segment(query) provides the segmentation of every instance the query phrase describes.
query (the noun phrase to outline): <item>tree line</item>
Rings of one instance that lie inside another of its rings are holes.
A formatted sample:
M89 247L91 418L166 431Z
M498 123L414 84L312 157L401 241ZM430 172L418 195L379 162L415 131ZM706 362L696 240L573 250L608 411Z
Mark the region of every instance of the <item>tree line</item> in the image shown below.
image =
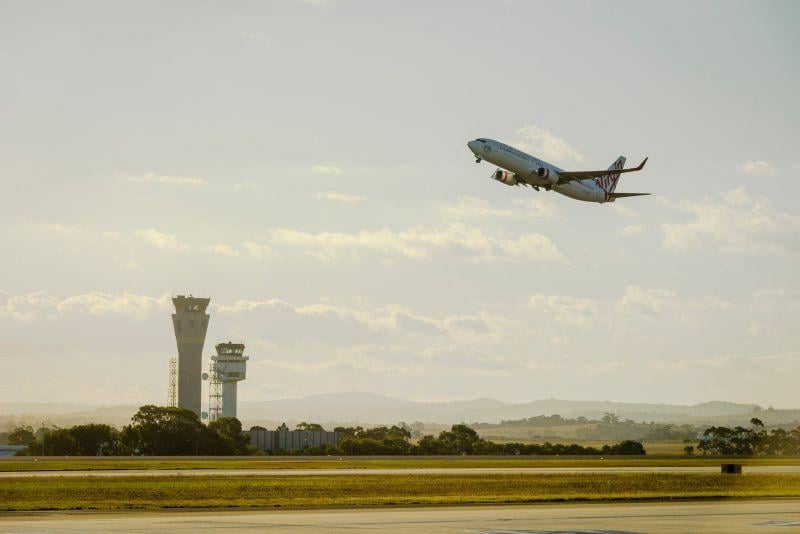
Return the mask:
M606 445L601 448L587 447L576 444L556 444L496 443L481 438L473 428L464 424L457 424L435 436L429 435L423 437L416 443L411 442L411 430L407 425L383 426L367 429L360 427L338 427L333 430L341 434L338 447L326 446L310 447L303 450L302 454L361 455L642 455L646 453L642 443L634 441L625 441L612 445Z
M249 436L243 432L239 419L227 417L220 418L205 426L194 412L182 408L148 405L140 407L131 422L120 431L107 424L86 424L63 428L50 429L36 434L31 427L17 427L7 437L8 444L28 446L22 454L33 455L86 456L150 455L155 456L186 455L232 455L249 453Z
M788 431L781 428L775 428L768 431L764 428L763 422L757 418L752 418L750 428L739 426L732 428L720 426L712 426L704 431L697 446L698 451L703 454L724 455L800 455L800 427ZM685 450L688 454L692 454L691 446L687 446Z
M243 431L240 421L234 418L220 418L205 426L194 412L182 408L147 405L141 407L121 431L107 424L86 424L54 429L37 435L31 427L18 427L8 435L8 443L28 446L22 454L35 455L91 456L139 455L156 456L189 455L229 455L262 453L249 445L249 434ZM338 427L333 430L340 435L338 446L305 447L299 454L362 455L623 455L640 455L646 453L641 443L629 440L600 448L558 444L495 443L481 438L474 429L464 424L457 424L435 436L424 436L416 442L412 441L412 428L404 423L396 425L370 428L356 427ZM297 425L298 430L324 431L320 424L303 422ZM277 430L290 430L284 423Z

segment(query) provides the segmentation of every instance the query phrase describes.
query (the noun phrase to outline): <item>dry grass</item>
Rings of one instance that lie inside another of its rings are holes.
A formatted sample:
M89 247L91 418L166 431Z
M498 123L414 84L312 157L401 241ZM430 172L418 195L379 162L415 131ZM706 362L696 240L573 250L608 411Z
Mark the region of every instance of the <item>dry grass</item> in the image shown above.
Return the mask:
M0 510L99 510L236 507L241 508L262 507L341 507L427 504L483 504L570 501L659 500L705 498L800 497L800 475L786 474L727 476L720 475L659 473L655 474L555 474L433 475L277 477L196 477L32 478L0 479Z

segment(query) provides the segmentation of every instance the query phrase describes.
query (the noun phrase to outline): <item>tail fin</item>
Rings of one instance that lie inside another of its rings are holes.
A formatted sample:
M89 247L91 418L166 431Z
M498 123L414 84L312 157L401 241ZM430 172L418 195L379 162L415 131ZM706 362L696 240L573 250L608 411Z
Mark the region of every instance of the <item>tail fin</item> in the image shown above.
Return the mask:
M621 173L612 173L610 174L595 178L595 182L607 193L613 193L615 190ZM610 171L623 169L626 159L624 156L620 156L608 169Z

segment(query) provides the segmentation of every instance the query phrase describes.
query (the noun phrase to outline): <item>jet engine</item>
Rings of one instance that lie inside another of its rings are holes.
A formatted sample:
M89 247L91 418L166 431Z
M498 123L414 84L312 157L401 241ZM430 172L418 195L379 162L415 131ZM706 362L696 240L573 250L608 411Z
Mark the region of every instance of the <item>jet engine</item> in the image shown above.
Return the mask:
M518 185L519 181L514 173L509 172L501 169L497 169L493 175L492 174L493 179L510 186Z
M536 169L535 174L538 181L543 185L556 185L559 180L558 174L545 167L540 167Z

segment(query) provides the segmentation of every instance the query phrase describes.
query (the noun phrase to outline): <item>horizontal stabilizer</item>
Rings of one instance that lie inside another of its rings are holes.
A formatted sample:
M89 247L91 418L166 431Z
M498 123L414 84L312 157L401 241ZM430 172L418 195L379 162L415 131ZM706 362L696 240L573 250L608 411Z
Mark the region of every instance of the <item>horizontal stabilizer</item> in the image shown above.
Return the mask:
M611 198L621 198L625 197L644 196L652 194L650 193L608 193L608 197Z
M561 179L561 183L576 180L591 178L596 178L607 175L641 171L649 158L645 158L639 166L631 168L625 169L609 170L609 169L593 171L558 171L558 174Z

